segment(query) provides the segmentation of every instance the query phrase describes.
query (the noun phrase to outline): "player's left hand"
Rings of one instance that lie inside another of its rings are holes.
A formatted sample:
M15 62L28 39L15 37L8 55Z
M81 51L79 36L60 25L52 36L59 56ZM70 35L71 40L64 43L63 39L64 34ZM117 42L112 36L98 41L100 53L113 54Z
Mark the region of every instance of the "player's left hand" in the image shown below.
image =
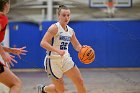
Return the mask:
M88 45L84 45L81 47L87 47ZM91 46L89 46L89 47L90 47Z
M13 52L12 50L12 54L13 54L17 55L21 60L21 56L19 55L25 55L27 54L25 53L29 51L25 50L26 47L25 46L21 48L12 48Z

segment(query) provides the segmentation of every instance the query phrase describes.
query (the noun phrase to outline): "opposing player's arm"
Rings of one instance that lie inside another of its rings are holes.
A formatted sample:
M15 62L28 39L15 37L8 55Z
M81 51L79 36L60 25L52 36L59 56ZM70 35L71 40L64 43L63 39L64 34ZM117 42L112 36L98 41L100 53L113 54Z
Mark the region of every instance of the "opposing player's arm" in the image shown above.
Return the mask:
M14 48L10 48L8 47L2 46L5 52L12 53L14 54L15 50L14 52Z
M81 49L82 45L81 45L76 37L75 33L73 31L72 39L71 37L71 42L75 50L78 51Z
M0 54L4 53L4 50L2 45L1 44L0 42ZM0 20L0 32L2 29L1 23L2 23Z
M4 54L5 51L4 50L2 45L1 44L0 42L0 55Z
M5 47L3 46L4 51L10 53L12 53L13 50L11 48L7 47Z
M45 34L40 44L40 46L49 51L59 52L58 51L58 50L52 46L51 45L49 42L51 42L52 38L57 34L58 30L57 26L54 24L50 26L48 30Z
M0 25L0 32L2 28L1 25L0 23Z

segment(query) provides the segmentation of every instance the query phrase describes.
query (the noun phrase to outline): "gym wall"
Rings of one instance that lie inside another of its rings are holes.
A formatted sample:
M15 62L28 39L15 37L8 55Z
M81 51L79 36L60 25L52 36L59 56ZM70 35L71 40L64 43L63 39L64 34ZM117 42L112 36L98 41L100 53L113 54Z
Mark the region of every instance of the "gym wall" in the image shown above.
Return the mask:
M77 65L78 67L83 68L93 68L114 67L140 67L140 20L118 20L116 21L73 21L69 23L69 27L70 25L74 30L79 41L82 45L90 45L95 51L96 57L94 62L88 65L83 64L79 61L77 52L73 49L72 45L70 45L69 50L70 53L74 61ZM13 47L19 47L26 46L28 51L27 55L26 56L22 56L21 60L16 57L16 59L18 62L18 64L15 64L14 68L43 68L43 61L46 53L44 49L40 47L40 42L45 33L50 25L55 22L53 21L49 21L51 22L42 22L42 31L40 28L37 24L29 22L11 22L9 23L10 35L10 46Z

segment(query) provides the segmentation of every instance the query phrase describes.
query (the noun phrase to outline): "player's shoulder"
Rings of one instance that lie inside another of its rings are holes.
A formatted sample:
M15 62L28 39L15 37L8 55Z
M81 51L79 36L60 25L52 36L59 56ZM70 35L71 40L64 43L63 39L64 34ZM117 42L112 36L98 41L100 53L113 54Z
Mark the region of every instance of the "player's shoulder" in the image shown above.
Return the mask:
M48 29L48 31L55 33L59 32L58 31L58 29L56 25L54 24L52 24Z
M3 21L8 21L8 19L6 15L2 14L0 14L0 20Z
M75 34L74 33L73 27L72 29L71 27L67 25L68 30L71 35Z
M8 21L7 15L6 17L4 14L0 14L0 23L2 27L6 25L7 25Z
M56 23L52 24L49 28L49 29L56 30L58 29Z

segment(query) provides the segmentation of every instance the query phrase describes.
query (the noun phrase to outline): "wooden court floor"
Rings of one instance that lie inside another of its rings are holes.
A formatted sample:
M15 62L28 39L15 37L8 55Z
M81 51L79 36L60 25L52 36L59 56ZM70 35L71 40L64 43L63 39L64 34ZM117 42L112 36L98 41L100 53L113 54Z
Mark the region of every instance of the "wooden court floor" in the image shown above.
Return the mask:
M80 69L87 89L87 93L140 93L140 69L112 69L104 68L102 69ZM37 93L37 90L36 85L41 83L42 84L50 84L51 82L49 78L47 77L46 73L42 70L38 71L31 71L33 72L28 71L22 72L24 71L18 71L14 73L19 76L22 79L23 83L22 93ZM75 87L71 81L66 77L64 75L64 79L66 91L65 93L76 93L76 91ZM7 88L6 88L2 85L0 85L0 93L7 93Z

